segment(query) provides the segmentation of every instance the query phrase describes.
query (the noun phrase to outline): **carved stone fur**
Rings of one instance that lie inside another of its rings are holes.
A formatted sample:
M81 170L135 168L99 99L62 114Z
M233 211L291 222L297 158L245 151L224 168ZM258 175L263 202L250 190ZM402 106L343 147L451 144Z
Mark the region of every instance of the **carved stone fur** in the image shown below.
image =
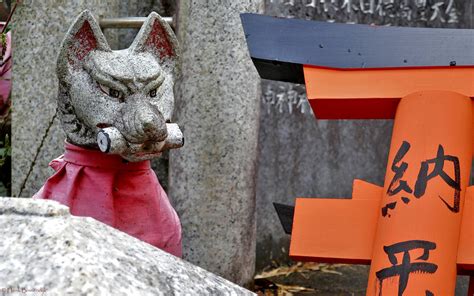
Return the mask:
M168 131L174 106L173 88L178 56L178 47L176 37L167 23L158 14L151 12L129 49L115 51L111 50L95 19L89 11L83 11L71 27L62 43L57 63L57 75L59 79L58 108L61 122L70 143L80 146L96 149L100 147L103 152L116 153L131 161L139 161L157 156L165 149L178 147L179 145L167 145L168 142L176 143L176 139L169 139ZM108 149L98 146L98 134L107 130L118 131L112 133L116 138L112 139L106 134L106 139L115 143L114 149L110 149L110 142ZM173 134L174 137L182 136L178 127L178 133Z

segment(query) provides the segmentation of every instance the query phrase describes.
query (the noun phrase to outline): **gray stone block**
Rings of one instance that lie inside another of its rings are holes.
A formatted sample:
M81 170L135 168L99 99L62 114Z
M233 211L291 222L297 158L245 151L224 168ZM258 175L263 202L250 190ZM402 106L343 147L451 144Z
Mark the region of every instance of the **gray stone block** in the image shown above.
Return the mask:
M195 264L210 270L238 284L247 284L253 277L255 257L255 188L258 126L259 120L259 80L248 54L239 14L243 12L258 12L263 2L258 0L242 1L215 1L181 1L178 8L177 25L177 36L181 47L182 79L177 81L175 96L177 122L183 130L186 141L184 147L177 151L170 151L170 173L169 196L182 221L184 258Z
M0 291L35 292L35 295L58 295L252 295L252 293L199 267L195 266L91 218L76 217L70 216L68 208L53 201L22 199L0 198L0 274Z

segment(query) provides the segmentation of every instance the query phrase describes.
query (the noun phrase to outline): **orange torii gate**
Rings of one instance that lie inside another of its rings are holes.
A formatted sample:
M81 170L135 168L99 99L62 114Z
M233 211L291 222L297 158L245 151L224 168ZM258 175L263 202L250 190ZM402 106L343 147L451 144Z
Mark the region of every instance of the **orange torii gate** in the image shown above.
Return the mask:
M296 20L288 20L248 14L243 14L242 19L251 56L262 78L305 83L310 104L318 119L367 119L394 118L394 124L387 169L383 187L360 180L354 180L352 199L297 198L295 203L290 252L292 259L336 263L359 263L371 265L366 295L454 295L457 274L474 274L474 187L469 187L469 179L474 150L474 110L472 100L474 96L474 30L464 30L392 28L356 25L330 24ZM470 295L474 292L471 280ZM425 52L431 47L434 53Z

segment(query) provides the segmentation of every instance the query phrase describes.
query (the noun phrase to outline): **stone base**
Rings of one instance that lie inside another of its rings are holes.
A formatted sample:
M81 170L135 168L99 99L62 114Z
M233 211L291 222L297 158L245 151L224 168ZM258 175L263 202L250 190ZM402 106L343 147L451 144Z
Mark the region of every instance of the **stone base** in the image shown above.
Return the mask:
M0 283L0 291L11 292L34 292L38 295L95 295L252 295L253 293L211 273L164 252L148 244L90 218L74 217L69 214L68 208L53 201L7 198L0 198Z

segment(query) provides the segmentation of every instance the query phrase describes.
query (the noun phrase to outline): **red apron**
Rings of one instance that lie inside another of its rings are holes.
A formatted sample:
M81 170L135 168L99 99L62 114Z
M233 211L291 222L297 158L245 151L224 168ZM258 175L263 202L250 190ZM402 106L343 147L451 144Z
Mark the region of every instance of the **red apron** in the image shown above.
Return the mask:
M127 162L117 155L109 155L96 150L85 149L66 142L64 155L50 162L50 165L56 172L32 198L49 199L54 200L69 207L72 215L90 217L102 222L155 246L178 257L182 256L181 243L181 227L179 219L150 165L150 161L132 162Z

